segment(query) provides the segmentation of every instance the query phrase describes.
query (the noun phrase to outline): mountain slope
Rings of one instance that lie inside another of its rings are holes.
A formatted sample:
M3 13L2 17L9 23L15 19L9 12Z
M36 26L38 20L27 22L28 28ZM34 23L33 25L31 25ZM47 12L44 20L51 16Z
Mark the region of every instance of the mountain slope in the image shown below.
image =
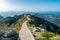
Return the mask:
M50 22L55 24L56 25L60 27L59 23L60 25L59 21L60 23L59 19L60 21L60 12L55 12L57 13L47 13L43 14L45 13L39 14L41 13L36 13L35 15L44 19Z
M22 26L22 25L27 20L28 20L27 25L28 27L31 31L35 38L37 34L39 38L38 40L40 40L43 35L44 38L42 38L42 40L45 39L47 40L47 38L49 39L50 38L53 37L54 38L56 35L60 34L60 27L54 24L55 24L46 20L44 18L42 18L35 15L32 15L32 14L23 14L23 15L14 16L14 17L7 17L7 18L4 18L4 20L1 21L0 23L0 30L6 31L5 32L9 32L10 30L13 30L16 31L18 34ZM28 19L29 19L29 20ZM39 36L40 36L40 37ZM59 37L59 36L58 36Z
M60 27L44 19L36 16L34 15L30 15L29 18L31 19L29 23L32 25L33 24L36 26L41 27L45 29L46 30L56 33L56 31L59 35L60 33L59 29L60 31ZM41 25L42 26L40 26L40 25Z
M27 23L27 25L30 30L34 36L35 38L35 40L60 40L59 36L60 38L60 27L44 19L36 16L34 15L29 15L28 13L28 18L30 19Z
M5 19L1 21L0 24L0 29L4 31L9 30L15 28L16 24L17 25L19 26L20 22L22 24L21 22L23 21L23 15L19 15L17 16L4 18ZM20 20L22 21L19 21ZM16 28L17 28L17 27L16 26Z
M27 20L26 16L27 17L28 16L31 20L28 22L32 25L33 24L36 26L40 27L41 24L41 27L45 29L46 30L56 33L60 34L60 27L44 19L31 14L24 14L22 15L12 17L8 17L6 18L0 22L0 26L4 28L6 27L9 28L13 28L17 26L18 25L19 26L20 25L21 26L24 20ZM25 15L25 16L24 17L24 15Z

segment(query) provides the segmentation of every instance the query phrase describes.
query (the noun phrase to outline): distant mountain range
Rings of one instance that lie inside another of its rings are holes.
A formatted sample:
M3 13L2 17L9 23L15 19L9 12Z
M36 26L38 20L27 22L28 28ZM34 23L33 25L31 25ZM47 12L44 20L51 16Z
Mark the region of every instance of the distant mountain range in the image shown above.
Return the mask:
M45 14L55 14L60 15L60 12L35 12L23 11L18 11L14 12L12 11L10 12L0 12L0 16L1 15L4 17L12 16L13 17L15 15L26 14L38 14L36 15Z

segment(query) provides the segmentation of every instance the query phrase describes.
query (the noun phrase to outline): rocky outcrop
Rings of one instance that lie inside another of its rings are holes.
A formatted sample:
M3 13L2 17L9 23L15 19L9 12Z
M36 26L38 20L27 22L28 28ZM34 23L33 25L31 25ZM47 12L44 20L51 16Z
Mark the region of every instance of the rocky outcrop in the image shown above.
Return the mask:
M8 31L10 32L4 33L0 32L0 40L18 40L18 34L13 30Z

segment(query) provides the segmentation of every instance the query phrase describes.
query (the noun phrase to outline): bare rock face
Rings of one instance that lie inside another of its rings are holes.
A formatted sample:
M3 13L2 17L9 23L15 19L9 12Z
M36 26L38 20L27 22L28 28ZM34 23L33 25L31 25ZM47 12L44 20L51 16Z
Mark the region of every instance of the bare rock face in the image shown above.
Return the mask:
M10 30L8 33L4 33L0 38L0 40L17 40L18 39L18 35L14 30Z
M12 36L18 35L17 34L14 30L10 30L7 34L9 37Z
M1 29L0 32L0 38L4 33Z
M1 29L0 32L0 40L1 40L1 36L2 37L4 33Z

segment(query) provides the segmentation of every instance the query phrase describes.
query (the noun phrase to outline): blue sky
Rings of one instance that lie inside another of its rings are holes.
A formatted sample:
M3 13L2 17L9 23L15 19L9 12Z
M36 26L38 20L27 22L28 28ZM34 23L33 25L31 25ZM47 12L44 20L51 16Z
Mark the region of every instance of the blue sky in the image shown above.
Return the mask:
M43 11L41 12L46 11L60 11L60 0L0 0L0 11Z

